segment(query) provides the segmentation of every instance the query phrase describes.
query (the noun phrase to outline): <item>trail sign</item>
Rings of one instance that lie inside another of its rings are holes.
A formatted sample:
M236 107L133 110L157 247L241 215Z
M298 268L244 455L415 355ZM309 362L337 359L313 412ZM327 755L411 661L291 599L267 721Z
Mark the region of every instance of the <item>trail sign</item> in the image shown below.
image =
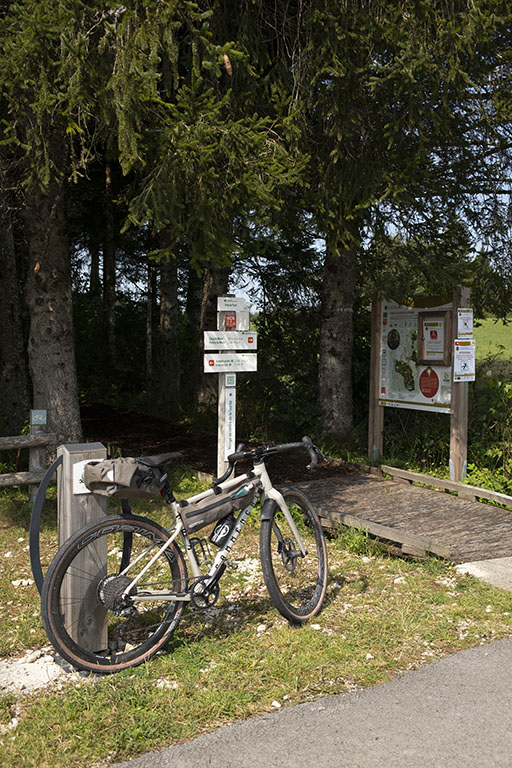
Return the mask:
M245 299L232 296L217 297L217 311L228 312L249 312L249 305Z
M257 350L257 333L248 331L204 331L204 350L228 350L232 351L241 350Z
M253 372L257 370L257 355L248 353L218 354L204 354L204 373Z

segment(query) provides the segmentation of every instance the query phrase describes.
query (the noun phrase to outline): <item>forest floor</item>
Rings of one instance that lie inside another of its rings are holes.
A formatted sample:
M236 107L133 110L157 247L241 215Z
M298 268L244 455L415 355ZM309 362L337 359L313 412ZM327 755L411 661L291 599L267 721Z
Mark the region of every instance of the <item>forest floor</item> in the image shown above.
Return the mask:
M109 456L121 455L125 456L150 455L177 451L183 454L183 463L195 471L213 474L216 469L217 435L194 427L173 424L127 410L119 410L103 405L86 405L82 406L81 412L84 440L99 442L106 446ZM331 458L326 461L320 460L316 468L310 471L306 470L309 459L307 452L300 450L270 457L267 465L273 482L277 484L290 483L356 473L362 471L358 465ZM242 437L238 440L249 446L258 444L247 440ZM240 462L239 469L246 469ZM300 440L303 435L298 435L296 441Z

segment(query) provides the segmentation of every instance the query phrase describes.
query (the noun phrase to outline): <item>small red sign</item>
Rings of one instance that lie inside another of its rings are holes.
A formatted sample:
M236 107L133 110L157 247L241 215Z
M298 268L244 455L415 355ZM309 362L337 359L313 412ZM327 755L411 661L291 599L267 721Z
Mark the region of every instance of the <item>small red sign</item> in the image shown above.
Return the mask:
M250 336L247 339L248 344L250 344L254 343L254 337Z
M208 362L208 363L210 367L214 367L215 363L216 362L212 359L211 358Z
M439 378L437 374L433 369L429 367L422 372L419 378L419 388L424 397L431 399L435 397L439 389Z
M226 329L231 328L236 328L236 313L230 313L225 315L225 327Z

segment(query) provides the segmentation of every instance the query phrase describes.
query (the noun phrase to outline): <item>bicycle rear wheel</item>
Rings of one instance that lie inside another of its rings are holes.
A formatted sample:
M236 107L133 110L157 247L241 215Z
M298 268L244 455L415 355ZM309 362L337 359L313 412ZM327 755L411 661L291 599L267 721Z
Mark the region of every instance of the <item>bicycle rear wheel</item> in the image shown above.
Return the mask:
M274 501L267 501L264 506L260 531L260 556L265 583L272 601L279 612L292 623L302 624L320 612L325 597L328 577L327 554L325 540L318 516L306 497L297 489L283 489L282 493L294 522L306 548L306 554L301 552L292 530L281 509Z
M143 517L109 517L85 527L65 542L52 561L43 584L41 603L43 625L49 638L57 652L75 668L105 674L116 672L142 663L150 658L164 646L177 626L185 603L169 600L169 593L184 593L187 588L186 566L180 550L173 542L140 579L128 598L122 598L130 583L169 538L169 533L157 524ZM124 574L129 563L134 565Z

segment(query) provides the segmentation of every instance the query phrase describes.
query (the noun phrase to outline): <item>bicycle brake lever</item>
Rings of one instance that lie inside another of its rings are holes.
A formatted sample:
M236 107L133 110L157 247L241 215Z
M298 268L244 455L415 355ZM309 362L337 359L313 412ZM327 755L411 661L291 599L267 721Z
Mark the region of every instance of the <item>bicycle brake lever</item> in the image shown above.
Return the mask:
M303 436L302 441L308 452L310 456L311 462L307 465L306 469L309 470L313 469L318 463L318 458L316 453L315 448L311 440L308 436Z
M303 442L308 451L311 458L311 463L307 465L306 469L310 470L316 467L318 463L318 457L327 462L328 460L326 456L318 448L311 440L308 436L302 438Z

